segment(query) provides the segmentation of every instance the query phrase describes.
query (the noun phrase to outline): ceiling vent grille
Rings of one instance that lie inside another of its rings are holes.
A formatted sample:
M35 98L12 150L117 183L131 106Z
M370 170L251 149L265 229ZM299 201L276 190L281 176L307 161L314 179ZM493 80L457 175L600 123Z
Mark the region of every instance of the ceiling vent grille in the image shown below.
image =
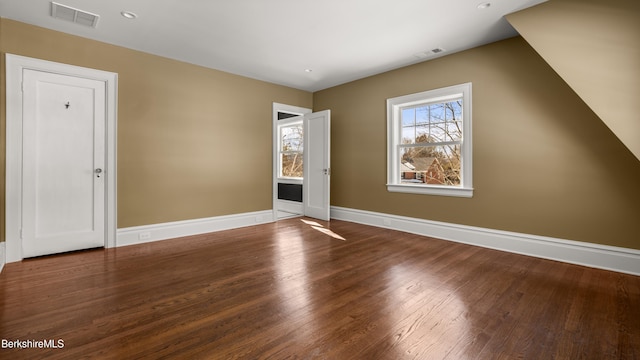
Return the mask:
M445 50L441 48L435 48L430 50L415 54L413 55L417 58L420 59L424 59L437 54L444 52Z
M72 22L82 25L95 28L97 25L99 19L99 15L98 15L74 8L59 3L51 2L51 16L55 18Z

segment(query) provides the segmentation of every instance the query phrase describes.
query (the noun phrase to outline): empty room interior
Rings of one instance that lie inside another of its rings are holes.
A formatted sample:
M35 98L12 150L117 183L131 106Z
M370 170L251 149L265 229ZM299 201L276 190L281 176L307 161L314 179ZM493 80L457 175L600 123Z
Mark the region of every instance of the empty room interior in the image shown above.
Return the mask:
M196 1L0 0L0 340L0 358L30 359L640 359L640 2L633 0L462 0Z

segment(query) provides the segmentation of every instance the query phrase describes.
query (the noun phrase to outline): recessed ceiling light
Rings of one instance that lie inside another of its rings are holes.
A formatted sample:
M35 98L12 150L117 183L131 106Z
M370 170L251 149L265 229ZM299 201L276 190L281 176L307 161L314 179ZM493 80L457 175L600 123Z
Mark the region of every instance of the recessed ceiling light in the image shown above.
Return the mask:
M483 2L485 3L481 3L477 5L477 8L480 9L486 9L490 7L491 5L491 3L489 2Z
M136 19L138 17L135 13L128 11L122 11L121 14L124 17L128 19Z
M310 73L314 70L310 69L305 69L304 71L308 73Z

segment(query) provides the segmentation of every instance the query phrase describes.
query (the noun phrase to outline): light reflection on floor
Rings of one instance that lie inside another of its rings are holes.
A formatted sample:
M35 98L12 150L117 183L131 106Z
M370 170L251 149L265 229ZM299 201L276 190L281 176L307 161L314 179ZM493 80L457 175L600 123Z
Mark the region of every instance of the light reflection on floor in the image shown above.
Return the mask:
M311 263L306 254L306 247L304 235L300 229L290 227L277 234L274 253L274 262L276 266L276 285L283 315L296 331L290 335L301 341L306 341L323 337L319 329L322 323L316 316L315 305L311 300L311 280L309 275ZM345 242L345 238L326 228L321 224L312 220L302 219L300 220L315 230ZM297 323L300 319L304 319L304 323Z
M339 240L346 241L346 239L338 234L318 223L317 222L303 219L300 220L303 222L311 226L313 229L323 233L332 237Z
M296 325L292 327L298 329L293 335L302 340L315 337L317 331L314 325L316 324L314 310L309 297L309 272L304 246L304 239L299 229L287 229L287 231L277 234L275 256L274 262L276 265L276 284L283 309L283 314L290 322ZM305 323L295 324L298 319L306 319ZM293 230L298 234L290 234Z
M462 341L469 341L471 323L467 317L468 311L466 304L457 296L455 290L451 289L440 280L423 269L417 269L409 265L400 264L390 268L387 273L388 279L393 285L388 288L393 289L388 297L389 304L393 309L390 313L394 319L393 324L389 324L395 336L388 345L396 350L398 358L409 356L413 358L454 359L465 359L473 355L462 353L451 354L452 349L466 348L455 346Z

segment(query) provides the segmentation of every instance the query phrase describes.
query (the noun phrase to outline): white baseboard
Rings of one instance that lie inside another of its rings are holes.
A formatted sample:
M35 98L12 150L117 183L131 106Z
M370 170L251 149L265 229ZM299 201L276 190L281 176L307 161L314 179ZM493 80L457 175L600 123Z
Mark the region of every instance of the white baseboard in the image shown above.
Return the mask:
M274 221L272 210L262 211L220 216L208 218L181 221L117 229L116 247L145 243L180 237L200 234L225 230L255 225L269 223Z
M635 275L640 275L640 250L618 247L519 233L433 221L353 209L331 206L331 218L396 230L442 239L531 256L554 260Z
M1 273L6 262L5 253L5 242L0 242L0 271Z
M282 200L278 199L277 202L278 210L280 210L291 213L297 213L299 214L303 212L303 203L294 201Z
M304 213L303 204L299 202L277 199L277 219L282 219L299 216Z

